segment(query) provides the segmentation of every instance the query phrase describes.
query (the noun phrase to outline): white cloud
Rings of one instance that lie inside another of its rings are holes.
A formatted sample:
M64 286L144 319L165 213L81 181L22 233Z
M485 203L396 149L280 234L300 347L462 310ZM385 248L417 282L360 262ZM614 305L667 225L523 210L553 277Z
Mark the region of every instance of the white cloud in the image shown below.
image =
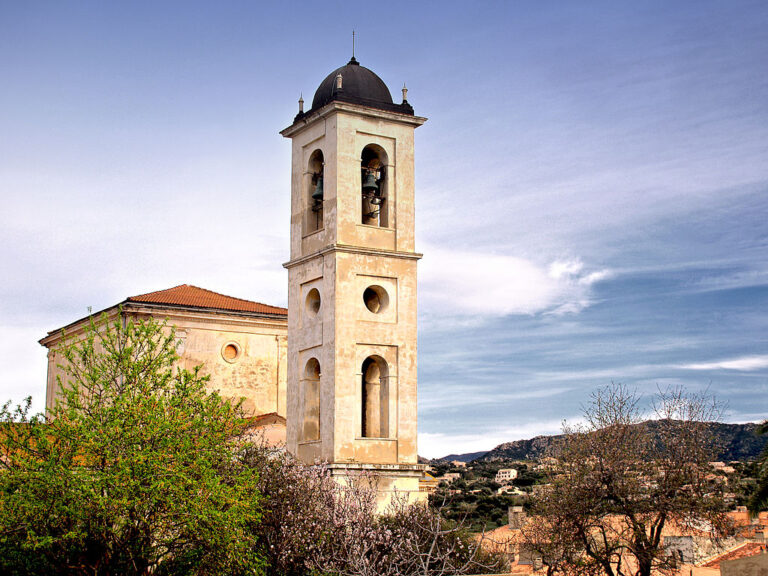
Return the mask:
M679 365L679 368L691 370L720 370L751 371L768 368L768 355L760 356L748 356L727 360L703 363L694 363Z
M502 443L520 439L526 439L541 435L557 434L561 432L562 420L540 420L515 426L493 429L485 432L467 433L436 433L426 432L418 434L418 455L428 458L442 457L447 455L490 450Z
M471 314L487 316L503 316L515 314L533 314L543 312L555 314L576 314L591 304L591 288L594 284L611 276L609 270L584 271L585 266L579 259L559 260L543 265L521 257L484 252L452 251L430 246L420 267L421 289L426 309L440 309L451 314Z

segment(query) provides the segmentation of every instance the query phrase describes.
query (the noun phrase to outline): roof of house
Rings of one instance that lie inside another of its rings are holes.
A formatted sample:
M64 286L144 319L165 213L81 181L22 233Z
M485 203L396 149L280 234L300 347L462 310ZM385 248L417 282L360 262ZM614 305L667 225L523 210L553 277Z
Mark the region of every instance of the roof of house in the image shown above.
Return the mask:
M286 419L282 416L275 412L268 413L262 414L253 417L248 424L248 428L256 428L271 425L279 425L286 426Z
M283 316L287 315L287 309L268 305L257 302L220 294L209 290L186 284L182 284L171 288L139 295L128 297L125 302L160 304L179 306L217 309L221 310L250 312L262 314Z
M765 544L757 542L745 542L728 550L721 554L710 558L701 564L702 567L713 568L718 568L721 562L754 556L763 552L766 548Z

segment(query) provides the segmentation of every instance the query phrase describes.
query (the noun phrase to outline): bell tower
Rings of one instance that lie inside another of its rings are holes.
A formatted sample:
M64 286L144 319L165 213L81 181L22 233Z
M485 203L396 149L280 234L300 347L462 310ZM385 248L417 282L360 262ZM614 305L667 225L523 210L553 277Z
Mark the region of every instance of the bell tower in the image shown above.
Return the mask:
M393 490L417 497L421 467L417 462L417 262L422 256L414 251L414 130L427 120L415 115L403 87L403 103L395 104L385 83L374 73L353 59L327 76L319 86L307 113L299 100L299 113L281 135L292 140L290 261L284 265L289 271L287 421L287 449L306 463L325 461L339 481L363 470L376 476L382 503Z

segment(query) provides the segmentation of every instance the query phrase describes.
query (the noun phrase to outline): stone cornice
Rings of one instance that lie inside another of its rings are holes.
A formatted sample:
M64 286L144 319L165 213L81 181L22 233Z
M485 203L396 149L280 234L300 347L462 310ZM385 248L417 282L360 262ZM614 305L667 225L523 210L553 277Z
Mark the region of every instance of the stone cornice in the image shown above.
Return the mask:
M257 325L262 327L285 330L287 323L287 316L268 315L249 312L193 307L178 306L163 304L125 301L119 304L92 314L93 320L98 321L103 314L107 315L108 321L113 321L121 306L124 314L152 316L157 319L167 318L169 324L175 325L184 320L191 321L200 320L209 322L218 320L225 323L246 326L253 326ZM51 331L38 342L42 345L49 348L61 340L64 333L66 337L74 336L83 332L88 323L90 316L75 321L61 328Z
M288 139L293 137L320 119L327 117L339 111L352 113L373 118L382 119L409 125L416 127L420 126L427 121L426 117L416 116L387 111L360 105L339 101L332 101L316 112L313 112L297 120L290 126L281 131L280 134Z
M371 256L386 256L392 258L411 260L418 260L422 258L424 254L413 252L406 252L386 250L339 244L333 244L311 254L291 260L283 264L284 268L288 269L312 260L316 258L327 254L339 252Z

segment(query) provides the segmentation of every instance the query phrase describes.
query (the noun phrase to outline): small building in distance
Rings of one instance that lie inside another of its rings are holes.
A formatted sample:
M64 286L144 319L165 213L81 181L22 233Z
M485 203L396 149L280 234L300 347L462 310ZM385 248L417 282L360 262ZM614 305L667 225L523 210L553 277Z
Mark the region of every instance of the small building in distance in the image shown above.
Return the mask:
M457 472L448 472L437 478L438 481L443 482L451 482L457 480L461 478L461 473Z
M428 495L435 493L438 487L439 483L439 479L436 478L429 473L425 471L422 476L419 480L419 491Z
M124 316L138 320L153 318L175 327L181 366L188 369L203 365L203 373L210 375L209 389L218 391L224 397L243 400L243 409L247 415L254 417L253 426L263 424L269 426L268 437L285 439L287 342L287 309L224 295L198 287L184 284L172 288L131 297L93 316L96 320L104 314L111 320L115 320L121 308ZM46 407L50 410L56 402L58 395L57 377L65 378L61 365L62 359L58 349L65 339L76 339L82 336L89 324L90 318L84 317L63 327L50 331L39 343L49 349L46 397ZM256 418L263 415L273 415L272 419Z
M518 475L518 471L512 467L508 469L501 469L497 471L495 478L495 482L501 484L506 484L516 479Z

